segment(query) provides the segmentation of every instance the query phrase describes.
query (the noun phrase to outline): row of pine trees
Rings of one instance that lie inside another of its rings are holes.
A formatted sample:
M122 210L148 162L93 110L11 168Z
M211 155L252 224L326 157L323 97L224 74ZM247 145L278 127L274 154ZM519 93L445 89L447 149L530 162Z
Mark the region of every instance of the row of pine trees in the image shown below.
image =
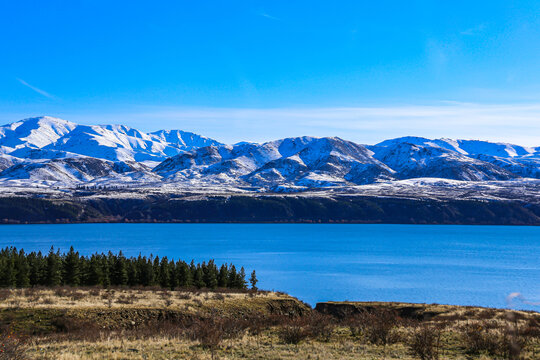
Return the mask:
M189 264L181 260L175 261L166 257L151 256L125 257L121 251L117 254L110 252L106 254L96 253L90 256L82 256L71 247L68 253L61 253L52 247L47 255L37 252L26 253L14 247L5 247L0 252L0 287L58 286L62 285L75 286L158 286L171 289L180 288L222 288L247 289L246 275L243 267L238 271L234 265L223 264L219 267L212 261L195 264L192 260ZM253 289L257 282L255 271L252 272L250 280Z

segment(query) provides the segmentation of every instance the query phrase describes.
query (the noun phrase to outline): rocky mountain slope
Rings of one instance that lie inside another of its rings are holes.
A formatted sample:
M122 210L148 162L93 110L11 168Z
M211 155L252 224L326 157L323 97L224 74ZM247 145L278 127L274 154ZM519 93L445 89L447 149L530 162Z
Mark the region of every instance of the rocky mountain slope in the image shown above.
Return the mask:
M416 137L409 137L387 140L375 145L363 145L335 137L316 138L312 137L289 138L263 143L242 143L226 145L200 135L178 130L163 130L147 133L122 125L81 125L51 117L37 117L23 120L0 127L0 186L43 186L67 188L82 187L132 187L223 188L278 192L301 191L319 189L339 189L385 183L391 184L408 179L433 178L470 182L507 181L519 181L515 184L532 179L540 179L540 147L525 147L517 145L473 140L428 139Z

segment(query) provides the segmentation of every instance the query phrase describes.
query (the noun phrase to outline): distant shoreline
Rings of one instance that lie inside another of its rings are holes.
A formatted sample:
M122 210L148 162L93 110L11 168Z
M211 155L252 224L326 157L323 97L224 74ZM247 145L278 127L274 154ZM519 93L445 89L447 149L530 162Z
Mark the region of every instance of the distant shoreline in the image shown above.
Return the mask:
M540 225L540 204L521 201L442 200L339 195L325 196L301 196L291 195L273 196L213 195L197 199L166 196L138 199L101 197L81 199L72 198L56 199L21 197L0 197L0 224L58 224L81 223L312 223L381 224L471 225L523 225L536 226Z

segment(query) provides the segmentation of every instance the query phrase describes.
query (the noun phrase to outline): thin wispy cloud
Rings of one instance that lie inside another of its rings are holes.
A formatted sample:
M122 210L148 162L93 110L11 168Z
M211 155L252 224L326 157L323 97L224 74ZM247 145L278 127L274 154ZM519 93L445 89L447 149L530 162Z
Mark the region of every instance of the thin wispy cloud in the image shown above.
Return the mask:
M360 143L373 144L385 139L411 135L433 138L475 139L513 143L528 146L540 146L538 135L540 131L540 103L499 105L450 102L442 102L435 105L415 105L364 107L258 108L203 108L143 107L124 113L69 116L69 120L95 123L92 118L97 118L101 122L124 123L148 131L158 130L155 124L162 128L188 130L226 142L251 141L262 142L286 137L307 135L316 136L337 136Z
M19 78L17 78L17 82L18 81L23 85L40 94L50 99L56 99L56 96L55 96L51 94L46 91L36 87L30 84L24 80Z
M273 16L265 12L259 12L258 15L266 18L271 20L278 21L283 21L280 18Z

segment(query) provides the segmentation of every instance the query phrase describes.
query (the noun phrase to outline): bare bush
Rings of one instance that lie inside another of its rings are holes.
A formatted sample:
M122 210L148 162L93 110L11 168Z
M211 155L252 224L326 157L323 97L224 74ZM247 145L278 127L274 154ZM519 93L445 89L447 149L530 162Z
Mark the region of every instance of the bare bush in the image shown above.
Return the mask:
M225 300L225 296L224 295L219 293L215 293L213 296L214 301L215 300L219 300L221 301Z
M67 297L69 294L68 290L64 287L58 287L54 288L54 294L58 297Z
M306 326L304 319L300 318L295 318L288 321L280 327L278 329L278 336L281 341L287 344L298 344L310 335L310 333Z
M462 339L464 345L468 353L473 354L478 354L485 352L491 355L496 355L499 351L499 335L494 331L490 330L486 323L473 324L468 324L461 327Z
M99 327L93 322L84 319L73 317L64 314L52 320L52 324L57 332L63 333L67 333L71 335L75 335L79 333L89 334L95 331L99 331Z
M9 331L4 331L0 336L0 360L24 360L28 359L24 345L24 339L16 336L13 332Z
M440 346L442 331L441 327L425 325L425 324L414 332L409 342L409 348L412 354L422 360L439 360Z
M532 339L540 339L540 322L536 319L530 319L521 330L521 336Z
M308 331L312 337L321 339L326 342L330 341L336 325L331 316L318 313L319 312L314 312L307 317L307 323Z
M219 346L225 337L225 332L224 327L225 323L224 319L217 317L212 317L207 319L201 320L196 320L194 324L191 326L190 331L191 339L199 342L202 347L207 348L211 351L212 359L214 359L216 351Z
M118 304L133 304L134 302L134 298L131 296L129 296L122 294L118 296L118 298L114 301Z
M71 300L76 301L78 301L83 299L87 296L81 291L72 291L70 295Z
M11 296L11 290L9 289L0 289L0 301L4 301Z
M90 296L92 296L96 297L100 295L101 291L101 289L97 287L92 287L94 288L91 288L88 292Z
M188 293L186 293L182 292L178 294L177 297L180 300L189 300L191 299L191 295Z
M522 335L523 330L515 322L514 324L508 323L506 328L493 328L490 323L483 322L476 324L467 324L461 328L462 334L462 339L468 353L473 354L480 354L484 353L493 356L499 356L510 360L520 359L520 355L527 342L526 337Z
M369 312L363 312L350 317L347 322L349 328L353 336L363 338L369 342L374 344L385 345L394 343L398 341L399 337L395 331L395 328L399 325L400 320L394 312L386 310L374 310Z

